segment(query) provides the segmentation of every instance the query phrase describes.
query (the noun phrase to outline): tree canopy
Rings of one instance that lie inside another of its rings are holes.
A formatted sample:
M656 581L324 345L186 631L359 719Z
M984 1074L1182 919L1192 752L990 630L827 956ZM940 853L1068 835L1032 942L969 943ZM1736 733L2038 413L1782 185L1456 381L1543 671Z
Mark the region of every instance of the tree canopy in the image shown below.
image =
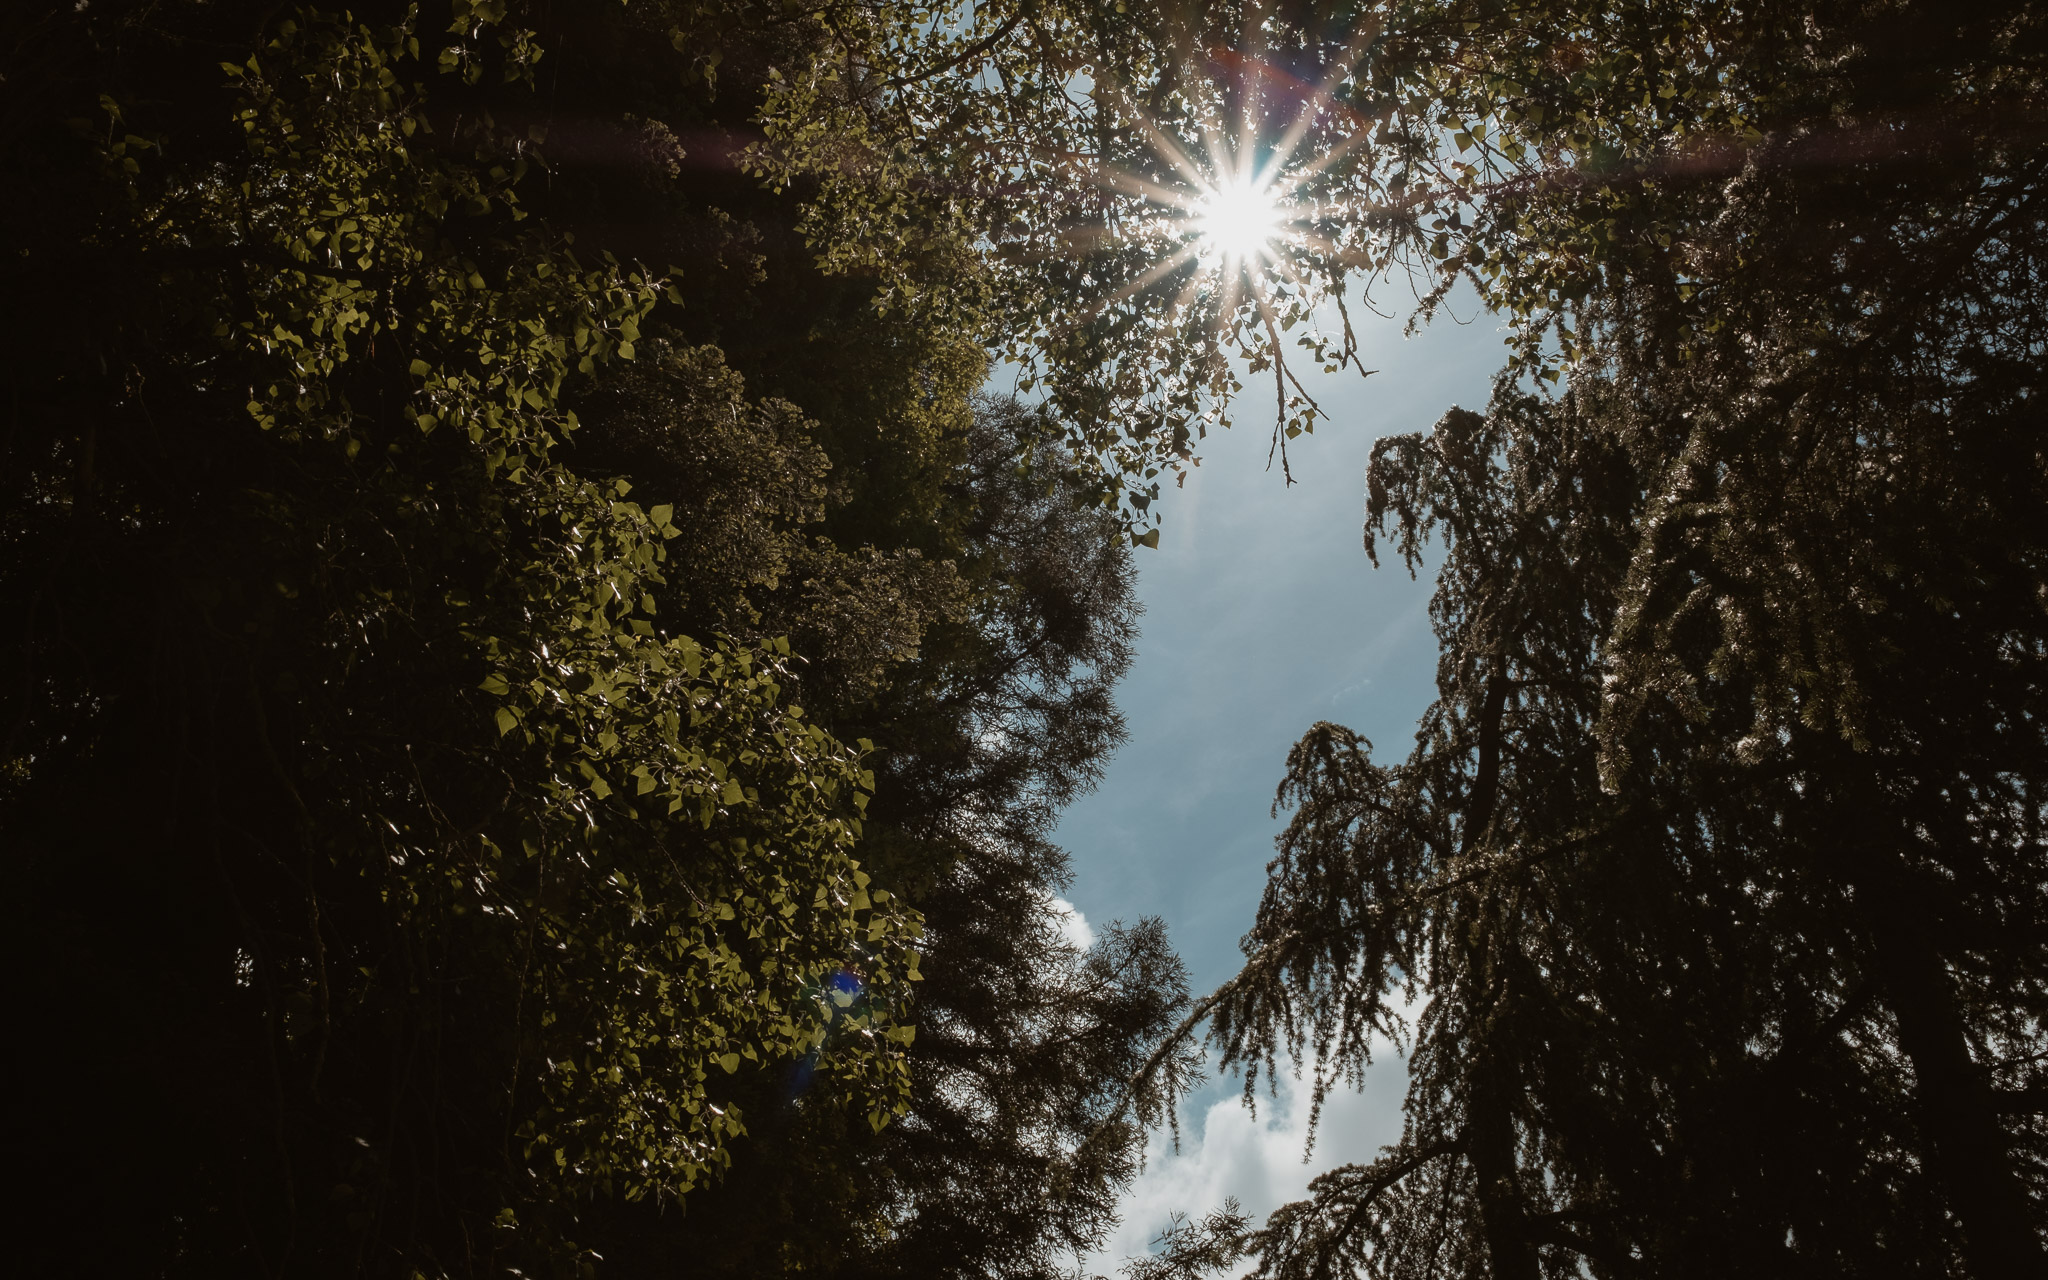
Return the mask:
M1438 695L1405 762L1386 766L1349 730L1317 725L1293 752L1278 803L1292 812L1240 976L1199 1007L1228 1057L1265 1070L1285 1051L1313 1059L1322 1091L1365 1068L1372 1034L1409 1037L1411 1080L1404 1139L1374 1164L1335 1170L1260 1227L1229 1213L1180 1232L1144 1271L1175 1275L1252 1259L1259 1275L2034 1274L2041 1267L2046 1183L2040 1107L2042 570L2038 272L2037 151L2023 125L2041 19L2025 5L1968 12L1853 5L1793 8L1661 6L1582 17L1585 59L1554 38L1527 48L1554 66L1543 78L1494 53L1539 30L1468 29L1489 73L1453 147L1497 168L1444 223L1445 261L1522 319L1521 344L1484 415L1454 409L1430 432L1381 440L1368 475L1367 551L1389 538L1412 572L1438 536ZM1533 394L1529 373L1569 370L1561 397ZM1588 101L1560 112L1554 95L1583 84Z
M1067 872L1045 832L1122 733L1108 690L1127 663L1136 617L1123 532L1040 446L1041 419L976 395L987 359L961 314L879 307L875 279L821 271L799 227L803 200L764 190L736 164L773 67L814 52L819 20L608 5L535 13L495 5L332 13L202 3L23 10L6 21L10 419L1 589L9 603L5 823L16 876L7 965L19 1010L50 1044L43 1084L10 1102L9 1140L46 1161L30 1254L50 1267L190 1273L563 1274L656 1267L681 1248L748 1270L1045 1270L1058 1248L1095 1239L1142 1135L1134 1128L1052 1195L1042 1171L1094 1122L1182 995L1181 970L1154 922L1114 930L1086 957L1064 942L1050 899ZM959 1197L968 1146L1012 1191ZM907 278L975 289L962 261L937 253ZM949 971L917 997L934 955Z
M1172 1235L1141 1276L1250 1265L1267 1275L2037 1274L2048 1185L2042 1039L2043 497L2037 113L2045 23L2030 4L1125 1L377 1L348 13L212 0L19 5L0 20L9 429L0 478L6 682L0 805L14 872L6 961L17 1017L42 1046L9 1100L9 1142L41 1163L27 1254L47 1268L195 1273L1048 1275L1103 1238L1144 1136L1189 1078L1201 1028L1252 1087L1287 1054L1313 1063L1318 1098L1364 1071L1376 1035L1409 1046L1408 1129L1379 1162L1335 1171L1260 1227L1227 1213ZM1194 1007L1157 921L1070 946L1052 900L1068 873L1049 832L1123 734L1111 694L1136 636L1131 545L1157 543L1166 492L1255 379L1271 381L1275 458L1323 419L1302 371L1360 371L1348 309L1410 283L1424 321L1462 281L1512 326L1492 404L1376 446L1365 545L1437 570L1438 698L1399 765L1339 725L1309 731L1278 797L1291 815L1239 976ZM1228 201L1262 207L1249 242L1216 231ZM1029 403L980 394L998 356Z

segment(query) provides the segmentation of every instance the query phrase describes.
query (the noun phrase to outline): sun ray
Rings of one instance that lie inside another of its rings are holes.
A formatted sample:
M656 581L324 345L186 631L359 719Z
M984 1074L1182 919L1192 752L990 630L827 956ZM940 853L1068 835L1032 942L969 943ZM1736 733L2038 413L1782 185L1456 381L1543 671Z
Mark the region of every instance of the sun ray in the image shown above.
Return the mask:
M1125 284L1112 293L1090 305L1081 315L1083 321L1092 320L1114 305L1127 299L1197 257L1193 246L1188 246L1179 253L1158 261L1144 273Z
M1287 176L1287 184L1290 189L1297 188L1310 178L1323 173L1361 147L1370 145L1372 138L1369 130L1359 129L1343 140L1293 169Z
M1187 210L1193 207L1195 201L1184 192L1178 191L1150 179L1113 167L1106 167L1099 170L1096 178L1097 182L1128 194L1138 195L1160 206Z
M1222 293L1218 301L1215 323L1211 331L1220 334L1238 309L1241 289L1242 273L1229 273L1222 277Z
M1238 150L1243 167L1239 173L1232 175L1241 185L1249 185L1255 161L1254 141L1258 135L1256 104L1259 97L1254 70L1264 52L1264 45L1260 6L1247 4L1243 10L1243 29L1239 47L1242 51L1238 87L1239 118L1237 125Z
M1169 308L1169 314L1177 320L1194 302L1204 282L1204 276L1199 272L1191 274Z
M1139 129L1159 154L1191 183L1200 185L1208 180L1201 168L1187 156L1180 146L1133 104L1125 102Z
M1319 112L1332 104L1337 87L1350 75L1367 47L1377 39L1381 28L1376 20L1368 19L1353 35L1342 55L1334 61L1330 74L1318 85L1308 86L1310 90L1288 128L1277 143L1263 179L1270 183L1293 157ZM1361 129L1356 136L1362 136L1365 131Z
M1199 357L1158 370L1158 392L1180 406L1190 394L1206 422L1252 378L1240 362L1249 359L1274 378L1274 453L1287 471L1287 436L1323 414L1287 358L1283 332L1307 320L1308 345L1319 353L1338 350L1314 336L1316 321L1308 312L1331 296L1362 255L1333 241L1329 225L1331 201L1350 203L1362 194L1340 166L1371 145L1378 115L1364 116L1338 96L1379 30L1367 23L1314 81L1299 80L1263 59L1256 28L1246 29L1241 52L1206 50L1206 90L1187 94L1162 118L1115 86L1098 87L1097 105L1130 122L1151 156L1097 156L1092 178L1102 205L1061 234L1069 250L1088 257L1102 294L1072 321L1084 325L1117 308L1119 317L1136 312L1191 338L1206 330ZM1340 364L1356 354L1346 314Z

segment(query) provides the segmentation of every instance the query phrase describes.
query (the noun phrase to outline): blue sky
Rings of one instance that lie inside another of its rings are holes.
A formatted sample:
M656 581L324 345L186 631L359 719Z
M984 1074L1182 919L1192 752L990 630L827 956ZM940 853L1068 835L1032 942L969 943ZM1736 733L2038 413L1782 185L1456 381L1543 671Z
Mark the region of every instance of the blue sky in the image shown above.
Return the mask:
M1347 371L1308 383L1333 420L1290 446L1295 486L1265 465L1270 429L1266 385L1254 381L1239 406L1240 425L1209 440L1203 464L1166 503L1160 549L1137 552L1145 614L1136 663L1118 694L1130 731L1099 789L1066 812L1056 837L1071 853L1076 877L1067 898L1088 923L1161 915L1187 963L1198 995L1236 971L1239 938L1251 924L1279 823L1268 814L1290 745L1317 719L1340 721L1371 737L1379 760L1404 758L1432 688L1435 654L1426 614L1429 580L1412 581L1396 561L1374 570L1360 546L1365 468L1375 438L1430 427L1449 406L1483 407L1493 373L1507 354L1492 316L1461 326L1445 315L1412 339L1402 338L1402 322L1365 316L1360 334L1370 379ZM1231 1194L1259 1214L1301 1194L1313 1172L1372 1155L1400 1134L1401 1065L1392 1055L1371 1073L1364 1095L1333 1100L1310 1162L1302 1163L1306 1105L1287 1084L1251 1118L1237 1103L1237 1081L1218 1080L1187 1101L1180 1152L1159 1135L1145 1174L1126 1200L1126 1224L1092 1269L1112 1273L1118 1257L1141 1251L1175 1209L1198 1216Z

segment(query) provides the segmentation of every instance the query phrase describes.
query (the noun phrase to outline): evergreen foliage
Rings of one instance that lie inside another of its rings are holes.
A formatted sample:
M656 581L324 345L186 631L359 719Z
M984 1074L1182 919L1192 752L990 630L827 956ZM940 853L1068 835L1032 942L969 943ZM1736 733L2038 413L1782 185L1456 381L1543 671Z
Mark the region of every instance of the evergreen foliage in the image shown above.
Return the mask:
M2032 6L1657 6L1505 11L1449 37L1434 59L1468 167L1444 209L1440 280L1469 279L1518 319L1519 348L1485 415L1454 409L1432 432L1380 441L1368 476L1367 551L1389 538L1412 572L1440 536L1438 695L1405 762L1386 766L1349 730L1317 725L1293 752L1278 803L1292 810L1241 975L1201 1006L1227 1056L1261 1071L1286 1051L1316 1062L1318 1095L1365 1068L1372 1034L1412 1036L1406 1131L1378 1162L1333 1171L1259 1227L1228 1213L1177 1233L1140 1274L1190 1274L1250 1263L1259 1275L2035 1275L2042 1268L2048 1165L2040 1107L2042 934L2043 463L2038 387L2042 225L2031 117L2042 23ZM1568 369L1569 389L1553 400L1527 388Z

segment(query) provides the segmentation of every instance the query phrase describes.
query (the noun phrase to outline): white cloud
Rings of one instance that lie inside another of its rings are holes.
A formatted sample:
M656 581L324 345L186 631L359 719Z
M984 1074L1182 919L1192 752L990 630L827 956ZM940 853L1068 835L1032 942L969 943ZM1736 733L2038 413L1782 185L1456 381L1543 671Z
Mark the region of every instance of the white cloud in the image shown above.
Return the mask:
M1084 913L1063 897L1051 897L1051 907L1061 915L1061 928L1067 940L1074 946L1084 952L1091 947L1095 939L1095 934L1088 922Z
M1400 1137L1406 1065L1389 1046L1375 1045L1375 1065L1368 1070L1363 1092L1344 1090L1326 1098L1315 1145L1306 1164L1303 1159L1311 1101L1311 1084L1283 1070L1275 1097L1261 1084L1256 1118L1241 1104L1239 1079L1218 1080L1182 1105L1182 1148L1175 1154L1168 1132L1152 1135L1145 1169L1126 1194L1122 1206L1123 1221L1103 1251L1084 1260L1083 1275L1114 1275L1125 1258L1150 1252L1152 1243L1176 1211L1196 1220L1233 1196L1256 1221L1282 1204L1305 1197L1308 1182L1319 1173L1349 1163L1368 1162Z

